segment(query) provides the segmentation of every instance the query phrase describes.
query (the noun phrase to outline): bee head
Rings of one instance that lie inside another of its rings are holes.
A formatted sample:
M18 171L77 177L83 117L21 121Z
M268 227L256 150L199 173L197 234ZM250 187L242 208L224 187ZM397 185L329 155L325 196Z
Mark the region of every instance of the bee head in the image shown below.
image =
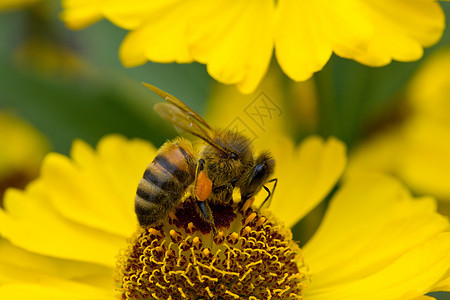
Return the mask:
M217 131L214 137L215 143L222 149L206 143L201 152L201 156L205 159L209 174L215 174L216 178L216 183L226 183L236 178L240 178L244 172L253 162L253 155L250 140L243 135L233 131Z
M238 185L240 186L242 199L245 200L250 198L254 196L267 182L274 172L275 166L275 161L269 152L262 152L256 159L253 167L248 169L246 174L242 178Z
M218 135L216 140L226 151L223 155L228 159L232 161L239 162L244 166L250 163L253 159L251 144L250 140L245 136L235 131L223 131Z

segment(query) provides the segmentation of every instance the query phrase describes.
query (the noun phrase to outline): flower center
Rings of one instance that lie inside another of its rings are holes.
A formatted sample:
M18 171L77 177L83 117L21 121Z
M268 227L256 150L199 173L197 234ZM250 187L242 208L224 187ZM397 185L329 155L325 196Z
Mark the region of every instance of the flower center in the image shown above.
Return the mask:
M118 279L121 285L120 291L123 299L303 299L303 290L308 280L300 249L291 239L291 233L270 217L264 216L251 208L238 209L236 205L211 205L218 234L213 236L210 226L200 218L193 205L186 202L175 211L176 218L170 218L163 224L152 228L140 229L118 261Z

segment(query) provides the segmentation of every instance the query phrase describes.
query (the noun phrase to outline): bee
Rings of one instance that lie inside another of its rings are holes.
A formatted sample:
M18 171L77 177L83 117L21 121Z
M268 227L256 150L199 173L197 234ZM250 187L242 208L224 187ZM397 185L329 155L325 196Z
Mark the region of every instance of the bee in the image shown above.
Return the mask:
M143 176L138 185L135 201L135 210L140 225L145 227L154 225L158 223L181 202L190 186L200 216L211 225L212 229L216 232L213 216L209 203L218 204L227 204L232 202L232 196L235 188L240 189L241 199L240 206L264 188L268 194L262 205L272 197L278 179L270 179L274 172L275 162L270 153L265 151L255 156L252 149L251 141L244 135L236 131L211 128L197 113L175 97L151 85L143 84L166 101L155 104L154 109L161 117L187 132L205 141L197 152L189 140L181 138L166 142L159 150L157 155L152 162L146 169ZM274 182L272 192L265 186L268 182Z

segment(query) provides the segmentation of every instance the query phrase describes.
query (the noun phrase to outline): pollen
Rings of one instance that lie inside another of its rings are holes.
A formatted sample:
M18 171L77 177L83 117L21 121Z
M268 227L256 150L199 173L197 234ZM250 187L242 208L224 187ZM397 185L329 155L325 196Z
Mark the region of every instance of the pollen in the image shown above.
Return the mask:
M286 229L272 217L254 209L251 206L239 209L237 205L211 205L217 230L214 235L209 225L201 219L192 204L181 204L172 217L168 217L164 224L150 228L141 228L130 241L128 248L119 256L116 274L122 299L226 299L303 299L303 291L309 280L307 275L300 248L292 239L290 231Z

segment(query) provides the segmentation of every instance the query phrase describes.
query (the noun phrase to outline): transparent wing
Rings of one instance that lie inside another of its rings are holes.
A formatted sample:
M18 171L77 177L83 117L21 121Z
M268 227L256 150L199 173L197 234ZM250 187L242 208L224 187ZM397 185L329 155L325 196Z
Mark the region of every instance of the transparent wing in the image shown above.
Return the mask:
M144 86L145 86L169 103L175 106L192 118L201 124L209 130L211 130L210 126L208 125L206 121L193 110L181 101L172 95L152 85L143 82Z
M179 107L171 103L163 102L162 103L158 103L154 106L154 110L164 119L170 122L176 126L202 139L209 144L213 146L223 152L228 153L225 149L212 138L212 133L210 128L204 128L196 119L192 117Z

